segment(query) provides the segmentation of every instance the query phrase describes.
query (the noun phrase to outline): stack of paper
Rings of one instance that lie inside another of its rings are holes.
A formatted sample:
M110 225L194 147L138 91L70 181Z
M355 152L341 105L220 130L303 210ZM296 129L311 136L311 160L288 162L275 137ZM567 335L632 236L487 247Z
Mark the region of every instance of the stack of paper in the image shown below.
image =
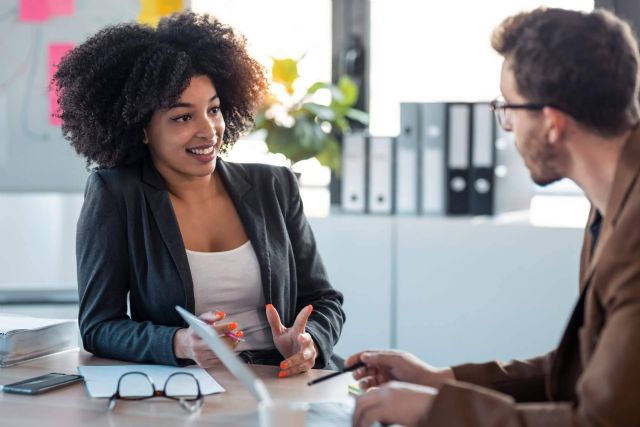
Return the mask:
M77 335L77 320L53 319L36 318L25 316L0 314L0 367L12 365L24 361L77 347L78 340Z

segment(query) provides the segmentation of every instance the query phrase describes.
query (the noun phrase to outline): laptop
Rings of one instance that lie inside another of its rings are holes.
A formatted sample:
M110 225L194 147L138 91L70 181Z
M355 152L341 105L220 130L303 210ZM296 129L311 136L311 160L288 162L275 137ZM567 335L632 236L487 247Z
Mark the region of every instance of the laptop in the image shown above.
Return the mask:
M210 325L202 321L179 305L175 307L181 316L208 345L225 366L255 398L261 404L269 406L273 401L263 381L252 372L238 355L227 346ZM309 404L309 408L306 418L306 425L316 427L333 426L351 426L351 419L354 406L340 402L314 402Z

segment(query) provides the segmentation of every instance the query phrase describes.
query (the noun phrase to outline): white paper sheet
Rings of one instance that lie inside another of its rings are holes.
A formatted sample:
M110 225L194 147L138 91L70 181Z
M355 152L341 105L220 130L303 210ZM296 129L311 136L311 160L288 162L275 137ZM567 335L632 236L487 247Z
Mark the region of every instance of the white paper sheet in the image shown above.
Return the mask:
M194 367L181 368L177 367L160 365L115 365L113 366L82 366L78 367L79 373L84 376L87 389L91 397L96 398L106 398L110 397L115 393L118 380L124 373L136 371L145 373L151 378L157 390L161 390L169 376L176 372L188 372L196 377L200 385L201 393L205 395L219 393L226 390L202 368Z

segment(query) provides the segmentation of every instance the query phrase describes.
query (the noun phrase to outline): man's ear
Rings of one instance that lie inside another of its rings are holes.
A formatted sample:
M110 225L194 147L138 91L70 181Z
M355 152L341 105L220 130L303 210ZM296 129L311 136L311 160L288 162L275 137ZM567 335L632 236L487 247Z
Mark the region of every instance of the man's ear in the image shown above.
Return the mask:
M544 107L542 111L544 119L544 127L550 144L556 144L561 140L566 131L568 118L566 113L558 109L551 107Z

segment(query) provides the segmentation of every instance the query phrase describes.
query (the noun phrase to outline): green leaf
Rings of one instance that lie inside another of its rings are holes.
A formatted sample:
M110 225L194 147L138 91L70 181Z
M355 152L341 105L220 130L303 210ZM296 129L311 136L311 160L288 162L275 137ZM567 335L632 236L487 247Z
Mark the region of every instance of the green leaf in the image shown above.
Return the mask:
M336 115L334 111L330 107L323 105L315 103L308 102L308 103L303 104L302 108L308 112L313 116L317 118L322 121L327 121L331 122L331 121L335 120Z
M368 113L365 112L357 109L349 108L345 113L346 117L350 119L358 122L365 125L368 125L369 121L369 117Z
M344 75L339 78L337 86L343 95L343 99L342 104L351 107L357 102L358 98L358 87L354 81L349 77Z
M278 83L283 85L289 94L294 94L293 84L299 78L298 70L298 61L291 58L285 58L281 59L273 58L272 73L272 78L275 83Z
M324 149L315 156L322 165L330 168L335 171L338 176L340 175L341 163L341 151L340 146L335 138L329 136L326 140Z
M318 90L323 89L330 89L331 84L329 83L321 82L317 82L313 84L307 89L307 94L313 94L317 92Z

